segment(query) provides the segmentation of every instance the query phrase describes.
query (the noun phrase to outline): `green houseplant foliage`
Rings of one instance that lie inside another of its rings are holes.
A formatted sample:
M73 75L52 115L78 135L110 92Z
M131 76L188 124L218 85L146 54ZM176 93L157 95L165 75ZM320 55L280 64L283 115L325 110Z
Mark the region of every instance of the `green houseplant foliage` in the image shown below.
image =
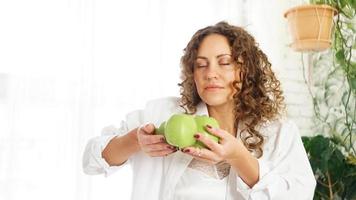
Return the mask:
M309 156L309 160L317 180L317 185L315 194L313 199L356 199L356 173L355 160L350 160L350 158L345 157L340 148L339 141L329 137L325 137L321 135L319 135L312 137L302 137L303 142L306 150Z

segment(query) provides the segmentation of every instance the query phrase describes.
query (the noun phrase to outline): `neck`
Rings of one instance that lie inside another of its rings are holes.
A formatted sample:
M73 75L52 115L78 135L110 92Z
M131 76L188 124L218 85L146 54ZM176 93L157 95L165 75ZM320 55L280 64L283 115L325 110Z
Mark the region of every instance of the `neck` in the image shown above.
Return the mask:
M234 127L235 121L234 111L233 110L234 108L232 104L223 104L225 105L215 106L209 106L207 105L209 116L214 117L218 122L220 126L220 128L226 131L235 136L236 136L236 128Z

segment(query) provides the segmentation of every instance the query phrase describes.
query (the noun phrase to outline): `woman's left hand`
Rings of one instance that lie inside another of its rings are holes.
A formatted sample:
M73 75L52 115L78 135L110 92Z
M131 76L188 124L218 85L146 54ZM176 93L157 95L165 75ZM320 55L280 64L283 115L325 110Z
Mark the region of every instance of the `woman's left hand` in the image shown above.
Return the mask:
M221 162L229 162L229 160L235 159L239 157L239 153L241 152L241 148L245 148L241 140L236 138L231 134L224 130L217 128L211 127L210 128L208 124L205 129L210 133L220 138L219 143L215 142L210 138L201 133L197 133L193 136L198 140L205 144L208 148L185 147L182 151L188 154L199 160L214 164Z

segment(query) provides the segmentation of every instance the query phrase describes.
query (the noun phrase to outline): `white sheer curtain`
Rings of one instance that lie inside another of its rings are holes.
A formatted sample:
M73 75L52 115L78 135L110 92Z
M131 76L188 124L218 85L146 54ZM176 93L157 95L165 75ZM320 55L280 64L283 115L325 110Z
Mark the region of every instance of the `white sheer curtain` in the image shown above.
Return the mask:
M133 109L142 108L147 100L158 97L170 95L178 95L179 69L179 60L184 47L194 32L199 28L224 20L243 26L242 1L225 0L221 1L207 0L190 1L186 0L175 1L171 0L134 0L126 1L104 0L31 0L0 1L0 199L8 200L37 199L69 200L90 199L130 199L131 170L127 167L110 177L95 176L91 177L83 174L81 167L81 158L87 139L100 134L101 127L111 124L118 124L127 112Z

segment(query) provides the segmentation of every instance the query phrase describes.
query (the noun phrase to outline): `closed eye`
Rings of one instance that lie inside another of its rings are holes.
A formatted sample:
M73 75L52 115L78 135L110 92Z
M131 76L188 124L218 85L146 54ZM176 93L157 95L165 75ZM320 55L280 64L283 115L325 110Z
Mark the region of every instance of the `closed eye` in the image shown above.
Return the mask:
M196 65L197 68L200 68L207 67L207 65Z

